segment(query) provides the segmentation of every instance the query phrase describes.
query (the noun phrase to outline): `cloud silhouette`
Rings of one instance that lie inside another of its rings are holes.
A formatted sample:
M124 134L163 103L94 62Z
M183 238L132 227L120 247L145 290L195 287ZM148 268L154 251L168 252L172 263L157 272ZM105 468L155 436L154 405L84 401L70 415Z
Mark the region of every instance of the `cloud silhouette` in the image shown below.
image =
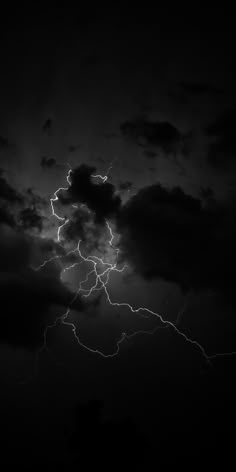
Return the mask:
M78 203L87 205L88 209L93 212L96 223L104 224L106 218L113 218L118 211L121 204L121 198L116 193L115 187L111 183L98 181L93 181L92 176L96 174L96 168L83 164L71 171L70 177L71 184L64 195L59 194L59 200L65 204L74 204Z
M174 154L179 151L184 151L184 136L175 126L170 123L166 121L150 121L144 118L138 118L132 121L127 121L121 124L120 128L123 136L128 138L132 140L138 144L144 147L148 147L150 146L158 148L166 154ZM152 155L147 157L154 157L152 153Z
M117 230L120 235L119 245L121 258L129 262L137 272L147 279L159 278L176 283L181 286L184 291L192 289L197 291L210 289L223 291L233 296L234 278L234 269L236 261L236 255L234 241L236 234L236 227L233 216L236 206L232 204L231 210L217 207L211 209L203 205L200 199L194 198L178 187L171 189L167 189L158 183L149 187L143 188L124 205L117 216Z
M4 176L4 170L0 168L0 200L3 200L12 204L13 203L21 203L22 201L22 197L19 192L12 187Z
M56 266L51 267L43 271L36 271L31 267L34 257L37 252L42 253L46 252L55 245L49 241L31 237L15 230L6 225L0 225L0 285L2 310L1 311L1 327L0 342L9 344L14 347L28 348L34 350L43 344L43 335L46 325L60 313L60 310L70 305L73 295L67 287L60 281L60 272ZM78 297L74 304L72 308L79 311L83 309L83 304ZM56 307L59 312L55 312Z

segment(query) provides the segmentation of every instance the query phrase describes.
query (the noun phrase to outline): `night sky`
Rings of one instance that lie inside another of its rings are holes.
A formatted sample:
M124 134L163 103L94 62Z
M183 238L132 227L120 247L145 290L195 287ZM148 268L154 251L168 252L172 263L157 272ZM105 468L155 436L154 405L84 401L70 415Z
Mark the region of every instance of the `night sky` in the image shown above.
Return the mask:
M0 461L3 466L24 466L26 470L91 470L100 467L104 470L162 470L175 466L191 471L193 466L214 468L217 463L227 470L233 457L235 421L236 323L235 273L236 261L236 171L235 14L222 8L183 9L167 7L99 8L65 8L12 9L1 14L0 43L1 64L0 83L0 282L1 306L0 353L0 404L1 432Z

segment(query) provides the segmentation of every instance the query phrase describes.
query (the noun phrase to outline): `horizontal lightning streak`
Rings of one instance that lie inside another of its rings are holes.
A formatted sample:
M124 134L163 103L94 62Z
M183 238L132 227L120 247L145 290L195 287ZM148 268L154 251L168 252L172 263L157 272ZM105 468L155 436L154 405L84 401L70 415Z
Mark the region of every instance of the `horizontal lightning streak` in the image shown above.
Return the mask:
M114 160L113 160L110 165L105 176L99 175L101 174L91 175L91 177L96 178L100 178L103 182L104 184L107 180L109 175L110 170L112 169Z

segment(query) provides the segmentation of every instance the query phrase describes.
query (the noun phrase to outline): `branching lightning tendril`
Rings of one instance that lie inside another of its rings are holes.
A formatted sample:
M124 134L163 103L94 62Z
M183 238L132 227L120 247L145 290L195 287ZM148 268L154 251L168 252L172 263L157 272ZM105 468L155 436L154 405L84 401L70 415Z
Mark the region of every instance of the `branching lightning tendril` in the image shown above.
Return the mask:
M122 273L127 266L125 264L121 269L117 267L117 262L119 250L113 246L114 237L110 223L106 220L106 225L110 236L109 245L117 252L116 263L112 263L104 262L103 259L92 255L84 256L81 251L81 240L79 240L76 248L68 252L66 256L77 252L80 260L64 268L61 273L65 272L83 263L91 263L93 267L87 274L85 279L79 283L79 287L71 301L70 305L62 316L57 317L54 323L47 326L44 332L44 343L39 352L44 349L48 349L47 344L47 336L48 330L57 326L58 322L71 328L75 339L80 346L97 355L107 358L117 356L120 350L120 346L124 341L142 333L150 335L154 334L159 329L164 328L170 328L174 330L176 334L184 338L185 342L189 343L196 347L200 352L208 365L211 365L211 359L220 356L230 355L235 353L215 354L209 357L202 345L195 340L192 340L179 329L176 324L164 319L161 315L145 307L134 308L128 302L116 302L111 300L108 290L109 279L111 272L115 272ZM141 314L145 317L150 315L156 317L163 326L158 326L151 330L142 330L136 331L131 334L123 332L120 338L117 342L115 351L110 354L106 354L99 350L91 348L82 343L77 333L77 329L74 323L67 320L73 305L78 295L88 299L94 291L102 291L105 293L107 302L112 306L117 307L127 307L132 313ZM57 240L60 244L60 233L63 227L69 222L69 218L61 217L55 212L54 203L59 200L58 193L61 191L67 191L71 185L70 176L72 169L70 169L67 176L68 187L60 187L55 191L54 195L50 200L52 212L52 216L56 217L62 224L58 226L57 235ZM38 267L34 270L41 270L47 263L65 256L56 255L45 261ZM102 184L106 182L108 178L108 174L113 165L110 165L106 175L92 175L92 177L102 180ZM95 283L90 289L84 287L92 274L95 275ZM98 273L98 264L104 268L103 272ZM77 204L72 206L78 208Z

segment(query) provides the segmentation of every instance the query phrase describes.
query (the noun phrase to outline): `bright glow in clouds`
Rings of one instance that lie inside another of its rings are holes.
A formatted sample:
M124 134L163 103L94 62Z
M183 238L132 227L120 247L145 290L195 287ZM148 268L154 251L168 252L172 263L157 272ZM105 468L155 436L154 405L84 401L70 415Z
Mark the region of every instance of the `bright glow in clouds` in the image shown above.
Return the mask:
M53 324L47 326L44 333L44 344L39 352L47 348L47 338L48 330L56 327L58 321L63 325L71 327L73 335L79 345L91 352L104 358L113 357L118 355L121 344L126 340L140 333L153 335L160 327L160 323L166 327L174 330L177 335L183 337L186 342L195 346L200 352L208 365L211 365L211 359L220 355L229 355L235 353L229 353L217 354L210 356L207 355L203 347L196 341L191 339L178 329L174 323L164 320L161 315L145 307L135 308L125 301L121 303L111 300L109 292L109 280L111 272L116 272L121 274L127 268L126 264L121 268L117 268L117 262L119 250L113 246L114 236L110 222L106 221L107 230L109 237L107 244L113 254L115 254L114 262L106 262L101 258L94 255L84 256L81 242L83 241L79 240L76 248L68 252L67 255L73 254L78 257L78 261L63 268L61 272L61 276L75 267L84 264L88 267L85 279L79 282L78 287L65 313L57 318ZM118 307L125 307L134 314L140 314L144 317L151 316L155 317L158 321L158 326L149 331L143 330L136 331L129 335L125 332L122 333L120 338L117 342L114 352L110 354L106 354L100 350L91 348L82 343L77 332L76 326L67 319L77 297L81 297L87 300L93 294L101 291L104 293L107 301L111 306ZM52 212L52 216L58 219L60 223L57 232L57 243L61 244L61 232L64 226L69 222L69 218L65 218L58 215L55 210L54 205L59 199L58 194L61 191L67 191L71 185L70 176L72 169L70 169L67 176L68 187L61 187L56 190L53 197L50 200ZM45 261L38 267L34 270L39 270L54 259L59 259L66 256L59 256L57 255ZM108 178L108 173L104 176L100 175L92 175L93 178L102 180L102 184L106 182ZM89 282L92 275L94 282L89 288L84 288ZM78 208L77 204L72 206ZM108 172L112 168L110 165Z

